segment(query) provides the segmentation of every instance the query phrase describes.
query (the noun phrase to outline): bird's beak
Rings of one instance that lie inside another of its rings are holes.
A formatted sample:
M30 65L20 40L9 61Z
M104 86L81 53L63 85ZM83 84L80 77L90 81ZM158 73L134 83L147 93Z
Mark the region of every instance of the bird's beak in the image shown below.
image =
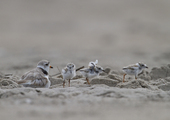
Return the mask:
M106 73L105 70L102 70L102 71Z
M147 65L146 68L148 69Z
M51 65L50 68L53 68Z

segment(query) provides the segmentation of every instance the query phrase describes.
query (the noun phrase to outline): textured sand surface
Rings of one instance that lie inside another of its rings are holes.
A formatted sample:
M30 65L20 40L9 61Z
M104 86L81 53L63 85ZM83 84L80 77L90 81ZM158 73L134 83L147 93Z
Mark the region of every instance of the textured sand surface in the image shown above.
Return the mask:
M169 63L170 59L170 28L169 24L170 18L170 1L166 0L112 0L88 0L84 1L76 0L35 0L24 1L18 0L1 0L0 3L0 79L0 119L5 120L12 120L34 119L38 120L55 119L61 119L78 120L82 119L105 120L113 119L120 120L124 119L129 120L170 120L169 112L170 108L170 67ZM73 62L78 67L83 66L87 66L89 61L99 60L99 64L104 68L111 69L110 74L103 74L99 77L91 80L91 86L86 85L85 79L80 76L71 81L71 87L62 88L62 79L55 77L51 78L52 84L51 89L25 88L15 83L23 73L36 67L37 62L45 58L50 61L54 69L50 71L50 75L58 73L57 66L61 69L69 62ZM136 81L133 76L126 76L126 82L122 84L122 67L141 61L147 64L150 68L138 77Z

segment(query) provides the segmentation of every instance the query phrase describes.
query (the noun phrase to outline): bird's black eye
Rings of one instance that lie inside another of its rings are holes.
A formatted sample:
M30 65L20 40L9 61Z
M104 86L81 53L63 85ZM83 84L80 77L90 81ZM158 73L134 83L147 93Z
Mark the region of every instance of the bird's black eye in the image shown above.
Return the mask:
M48 66L48 64L44 64L47 66Z
M143 64L142 66L144 66Z

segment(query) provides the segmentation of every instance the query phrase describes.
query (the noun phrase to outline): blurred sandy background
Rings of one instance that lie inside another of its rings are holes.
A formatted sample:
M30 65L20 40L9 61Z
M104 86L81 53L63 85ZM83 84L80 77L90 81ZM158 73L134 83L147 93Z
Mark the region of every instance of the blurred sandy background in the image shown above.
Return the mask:
M35 63L41 59L48 59L54 64L62 67L61 64L65 65L68 62L73 62L76 64L87 64L88 61L98 59L101 64L105 66L109 65L120 69L122 66L140 61L145 62L150 66L167 63L167 61L160 58L160 57L168 55L170 56L169 50L170 50L169 44L170 30L169 23L170 19L169 8L169 1L165 0L120 0L122 1L116 0L111 1L109 0L89 0L85 1L71 0L48 0L50 1L42 0L13 0L0 0L0 38L1 42L0 47L1 65L1 69L6 71L7 68L6 63L16 66L20 64L28 64L33 65L31 61L35 61Z
M73 62L78 66L87 65L89 61L98 59L101 66L105 67L109 67L116 70L120 70L124 66L141 61L146 63L150 69L154 66L160 66L169 63L170 57L170 13L170 0L0 0L0 71L6 73L13 73L20 76L25 72L35 67L38 61L42 59L46 59L50 61L53 66L58 66L61 68L65 66L68 62ZM51 74L56 73L58 69L54 69Z

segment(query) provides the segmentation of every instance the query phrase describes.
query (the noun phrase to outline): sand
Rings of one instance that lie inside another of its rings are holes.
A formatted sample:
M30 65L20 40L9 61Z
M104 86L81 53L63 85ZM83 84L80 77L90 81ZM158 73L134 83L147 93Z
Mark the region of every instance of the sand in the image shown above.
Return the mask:
M170 2L166 0L141 0L116 0L112 1L108 0L81 1L77 0L71 0L67 1L59 0L36 0L23 1L17 0L1 0L0 5L0 59L0 119L5 120L21 120L26 119L39 120L48 119L91 120L108 120L113 119L120 120L124 119L129 120L170 120L169 112L170 108L170 67L169 63L170 57L170 39L170 33L169 20L170 22L169 6ZM46 59L50 61L54 69L50 71L50 75L58 73L57 65L61 70L69 62L73 62L77 68L83 66L87 67L89 61L99 60L99 65L108 71L108 74L103 74L91 80L91 85L86 85L85 79L77 72L78 76L71 82L71 87L62 88L62 79L56 77L50 78L52 85L49 89L41 88L26 88L15 83L16 80L19 80L20 76L29 70L33 69L41 59ZM149 68L135 80L134 76L126 76L126 82L122 83L123 76L122 71L123 67L138 62L145 62Z

